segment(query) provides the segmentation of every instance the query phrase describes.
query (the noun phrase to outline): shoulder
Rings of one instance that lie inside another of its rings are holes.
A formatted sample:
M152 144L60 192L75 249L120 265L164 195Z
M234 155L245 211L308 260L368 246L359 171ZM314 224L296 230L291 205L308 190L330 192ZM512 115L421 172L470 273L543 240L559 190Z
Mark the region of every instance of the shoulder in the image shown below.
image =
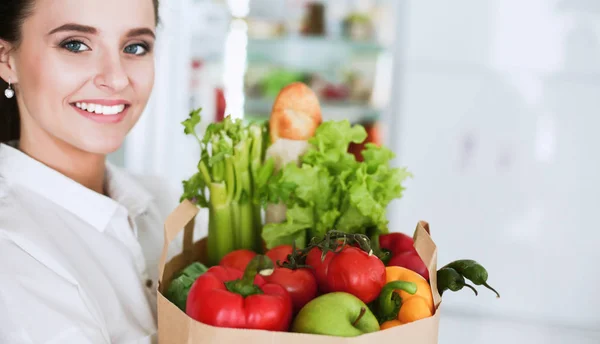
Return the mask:
M43 204L45 200L32 194L29 190L18 186L10 186L0 178L0 231L15 230L19 228L27 228L33 224L31 210L32 207L39 204Z
M176 186L166 178L158 176L133 174L132 177L136 179L139 183L152 197L152 203L157 207L160 212L162 217L165 218L178 206L179 202L180 193Z
M170 179L162 176L134 173L123 168L119 168L121 172L125 174L139 186L145 190L151 197L150 211L156 214L160 219L164 223L169 215L180 205L180 198L183 192L181 182ZM200 209L195 219L195 238L200 238L207 235L208 227L208 209Z
M160 213L161 217L166 218L171 211L175 209L179 202L179 194L176 184L161 176L135 173L124 167L108 163L107 166L111 188L120 189L115 193L122 194L125 189L130 198L135 196L137 203L142 198L150 200L153 206L157 207ZM117 196L117 201L121 197Z

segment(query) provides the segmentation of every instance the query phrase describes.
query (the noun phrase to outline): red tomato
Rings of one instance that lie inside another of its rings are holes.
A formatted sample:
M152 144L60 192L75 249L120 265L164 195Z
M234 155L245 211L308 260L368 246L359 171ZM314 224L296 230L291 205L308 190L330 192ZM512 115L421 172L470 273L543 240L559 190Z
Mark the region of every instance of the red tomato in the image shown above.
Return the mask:
M335 254L330 261L326 271L327 279L327 286L331 292L347 292L357 297L365 303L369 303L378 297L386 282L386 272L384 263L376 256L354 247L346 247L340 252Z
M233 268L237 269L243 272L248 264L256 255L256 253L250 250L246 249L240 249L231 252L224 256L221 260L219 264L221 266Z
M325 259L321 261L322 252L320 248L316 247L310 250L306 258L306 265L312 267L311 271L314 275L318 284L319 289L322 293L326 293L330 290L327 285L327 272L329 264L331 260L335 254L331 251L327 252Z
M387 265L390 266L400 266L406 268L415 272L419 274L429 281L429 274L428 270L426 266L416 251L416 250L409 251L403 252L394 256L390 260Z
M292 253L292 245L281 245L273 248L268 251L267 251L265 255L269 257L273 262L276 267L280 266L277 264L278 260L282 263L286 262L287 260L287 256Z
M264 276L264 279L269 283L279 284L286 289L292 299L294 313L296 313L307 303L317 296L318 288L316 279L310 270L311 269L303 268L293 270L288 268L281 267L275 269L273 273L269 276Z

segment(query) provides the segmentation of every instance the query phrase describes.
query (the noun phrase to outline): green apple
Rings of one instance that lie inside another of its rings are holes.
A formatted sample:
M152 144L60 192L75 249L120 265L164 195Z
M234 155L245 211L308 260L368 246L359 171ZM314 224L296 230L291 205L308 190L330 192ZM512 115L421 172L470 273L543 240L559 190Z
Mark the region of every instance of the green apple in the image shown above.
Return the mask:
M303 307L294 319L291 330L293 332L336 336L345 337L353 337L372 332L378 331L380 328L378 321L366 304L352 294L341 292L332 292L320 296L312 300Z

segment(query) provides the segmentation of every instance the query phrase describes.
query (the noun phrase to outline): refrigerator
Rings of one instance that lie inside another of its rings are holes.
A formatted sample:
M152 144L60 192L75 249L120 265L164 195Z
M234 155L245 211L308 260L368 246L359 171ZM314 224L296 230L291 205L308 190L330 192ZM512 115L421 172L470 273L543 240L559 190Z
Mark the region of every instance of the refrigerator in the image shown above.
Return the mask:
M597 1L571 0L465 0L449 2L426 0L357 1L233 0L226 1L162 0L157 50L157 80L148 108L120 151L110 158L135 173L161 176L176 192L195 170L199 152L194 140L184 135L182 123L191 109L201 107L207 123L228 115L250 121L267 119L277 85L294 80L308 80L322 98L324 120L345 118L377 129L373 137L392 148L397 155L394 164L407 167L415 176L407 182L403 198L389 205L390 230L411 233L419 220L428 221L439 252L439 266L455 259L474 258L489 270L489 283L501 293L501 299L480 287L478 297L467 291L444 295L439 343L600 343L600 295L595 290L600 283L595 262L600 261L600 239L594 217L600 204L599 112L600 106L600 7ZM360 13L368 13L379 25L379 30L362 24Z

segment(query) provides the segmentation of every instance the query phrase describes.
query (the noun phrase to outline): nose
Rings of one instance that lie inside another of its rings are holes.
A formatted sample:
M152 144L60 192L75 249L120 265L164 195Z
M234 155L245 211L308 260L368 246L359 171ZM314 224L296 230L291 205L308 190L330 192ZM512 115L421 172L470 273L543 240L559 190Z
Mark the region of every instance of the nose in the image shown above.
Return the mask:
M114 93L121 91L129 85L129 79L120 56L116 55L116 56L106 54L101 58L99 70L94 80L95 85L99 88Z

